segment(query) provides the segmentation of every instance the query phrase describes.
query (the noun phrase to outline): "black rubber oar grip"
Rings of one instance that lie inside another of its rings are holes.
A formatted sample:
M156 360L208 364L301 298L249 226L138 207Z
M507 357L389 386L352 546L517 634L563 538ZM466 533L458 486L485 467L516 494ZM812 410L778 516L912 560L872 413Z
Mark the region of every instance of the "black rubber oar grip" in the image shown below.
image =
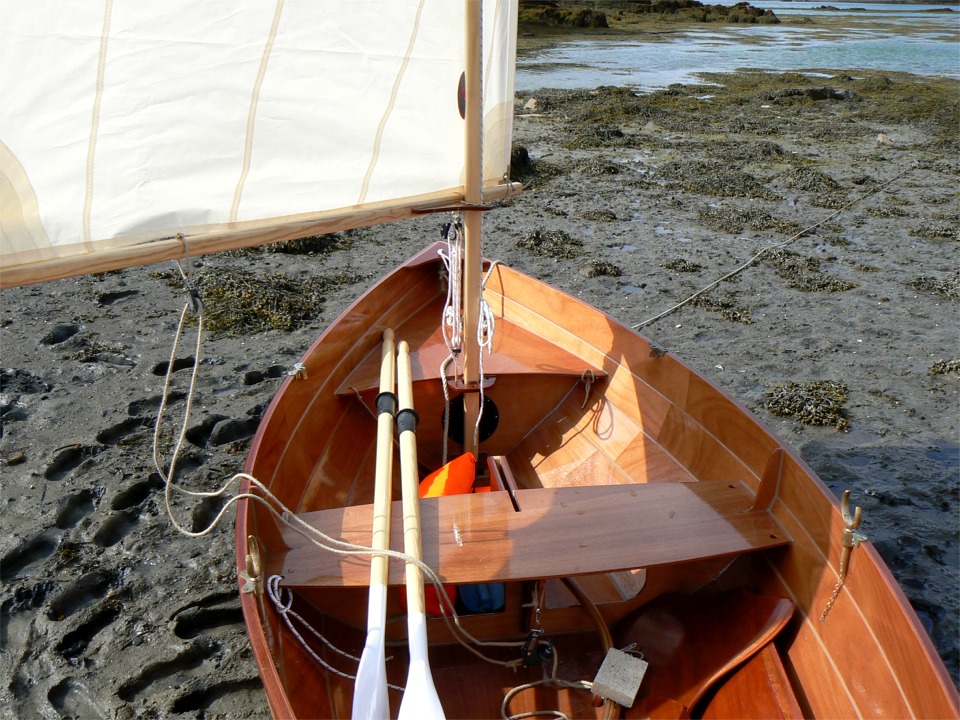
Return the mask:
M398 399L396 394L388 391L389 392L382 392L376 396L376 402L377 414L389 413L396 416L398 404Z
M410 408L406 408L399 411L396 415L397 425L400 434L407 430L411 431L415 431L419 421L419 417L416 411Z

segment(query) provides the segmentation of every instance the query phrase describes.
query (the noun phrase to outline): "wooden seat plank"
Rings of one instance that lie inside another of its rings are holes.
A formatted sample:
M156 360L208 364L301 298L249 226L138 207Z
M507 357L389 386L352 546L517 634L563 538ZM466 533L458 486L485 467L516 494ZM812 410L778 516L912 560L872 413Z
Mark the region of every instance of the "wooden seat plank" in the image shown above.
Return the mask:
M424 561L438 572L445 582L468 583L561 577L624 570L735 554L788 544L789 538L768 511L749 511L753 496L739 484L712 482L522 489L515 491L519 512L505 491L423 499L420 504ZM322 550L291 530L283 531L289 550L270 553L266 571L281 575L287 587L366 585L369 580L369 559L364 556L344 556ZM301 520L333 537L360 544L369 543L372 506L362 505L300 514ZM402 516L400 502L393 503L391 548L401 548ZM403 562L391 561L390 585L403 584ZM614 530L617 542L609 541Z

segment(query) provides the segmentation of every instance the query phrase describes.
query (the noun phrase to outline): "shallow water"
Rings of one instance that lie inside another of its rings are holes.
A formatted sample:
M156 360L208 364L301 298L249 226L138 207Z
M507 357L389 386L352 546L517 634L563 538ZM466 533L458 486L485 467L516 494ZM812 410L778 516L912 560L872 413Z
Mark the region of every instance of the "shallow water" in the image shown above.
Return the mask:
M836 4L840 11L815 10L823 3L799 2L762 3L762 7L772 9L786 22L780 25L741 25L692 27L675 32L650 34L648 38L627 40L602 37L563 42L518 57L517 89L523 91L543 87L566 88L590 88L602 85L630 85L647 90L696 81L697 72L727 72L742 68L781 70L827 68L839 70L876 69L960 78L960 8L952 6L953 12L931 12L932 6ZM792 16L801 15L824 23L808 25L789 24ZM825 21L839 18L850 23L841 30Z

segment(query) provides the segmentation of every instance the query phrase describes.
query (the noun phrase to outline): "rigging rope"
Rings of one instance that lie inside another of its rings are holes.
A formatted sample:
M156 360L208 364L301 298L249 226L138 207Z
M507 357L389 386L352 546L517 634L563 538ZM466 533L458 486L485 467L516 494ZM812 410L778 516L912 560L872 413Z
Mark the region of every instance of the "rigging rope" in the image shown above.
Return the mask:
M443 262L447 279L447 294L441 321L443 338L449 353L440 366L444 398L442 464L448 463L448 444L450 409L450 396L447 370L451 363L455 363L454 378L460 379L465 386L462 368L459 361L463 346L463 275L464 271L463 226L459 214L455 221L445 226L444 237L448 246L437 251ZM491 355L497 320L492 309L483 296L483 292L489 279L499 262L494 261L482 280L480 289L478 323L476 330L478 350L478 389L480 396L479 412L473 430L474 447L479 446L479 431L485 402L483 353L484 349Z
M164 498L167 515L176 530L187 537L196 538L208 535L214 530L231 507L243 499L258 503L269 511L279 523L289 528L320 549L342 555L382 556L417 565L434 586L443 600L440 604L442 616L456 639L475 656L492 664L508 667L519 665L519 659L504 661L488 657L476 647L520 648L523 643L514 641L504 642L479 640L462 627L459 615L454 609L439 576L430 566L403 552L387 549L381 550L335 538L310 525L291 511L258 479L248 473L238 473L229 478L217 491L195 491L184 488L174 482L177 462L185 439L195 395L203 339L203 306L194 298L183 307L172 347L164 383L163 395L158 412L153 441L153 458L156 469L165 484ZM198 324L195 361L189 384L181 428L165 470L160 456L161 431L172 379L174 365L188 314L192 311L196 312ZM237 493L228 500L206 527L196 531L188 529L177 520L171 501L173 490L187 497L207 499L221 497L238 481L246 480L262 494L251 492ZM312 634L321 636L311 629Z
M445 266L447 281L447 293L441 323L443 338L449 353L440 366L440 375L444 397L443 433L441 462L445 465L448 461L448 445L450 410L450 401L449 384L446 373L451 363L455 364L454 377L461 377L462 371L459 362L463 339L462 290L463 264L463 227L459 218L445 226L444 238L447 243L446 253L442 247L438 253Z
M735 269L709 284L680 302L655 316L631 326L633 330L638 330L659 320L669 315L693 301L697 298L713 289L726 280L730 279L758 261L763 255L774 250L782 248L833 219L846 210L876 193L900 178L908 172L916 168L915 163L887 180L850 201L825 218L799 231L785 241L765 247L744 263Z
M527 718L545 716L559 718L563 720L570 720L569 716L559 710L534 710L512 715L507 715L507 708L513 697L523 691L545 685L549 685L554 687L588 691L592 689L593 683L585 680L569 681L558 678L559 657L555 647L552 652L553 663L550 677L541 680L523 684L513 688L505 696L501 704L501 720L521 720Z

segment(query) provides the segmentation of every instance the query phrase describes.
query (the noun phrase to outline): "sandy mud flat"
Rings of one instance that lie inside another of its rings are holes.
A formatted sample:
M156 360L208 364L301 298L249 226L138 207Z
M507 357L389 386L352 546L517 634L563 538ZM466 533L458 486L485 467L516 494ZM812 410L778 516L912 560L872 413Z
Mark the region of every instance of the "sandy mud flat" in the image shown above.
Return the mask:
M960 223L957 82L897 75L820 72L817 76L740 73L642 96L614 88L571 92L542 91L518 98L516 173L529 184L526 192L485 217L486 255L553 283L631 325L651 319L750 260L759 250L788 241L699 298L643 328L642 332L707 375L785 438L838 494L848 487L865 514L862 529L885 556L956 678L958 671L958 510L960 363L960 281L957 264ZM268 712L242 623L233 554L232 513L214 533L196 540L176 533L166 515L163 484L152 461L153 432L175 329L186 297L170 264L16 289L0 294L2 390L0 587L0 716L53 718L264 717ZM371 282L439 236L440 217L301 242L289 252L247 252L200 258L185 263L205 298L210 329L201 351L197 395L180 467L180 482L194 490L213 490L240 467L257 423L285 374L321 331ZM160 446L168 453L196 357L191 327L174 363L174 389ZM216 515L222 500L176 500L173 509L185 527L199 531Z

